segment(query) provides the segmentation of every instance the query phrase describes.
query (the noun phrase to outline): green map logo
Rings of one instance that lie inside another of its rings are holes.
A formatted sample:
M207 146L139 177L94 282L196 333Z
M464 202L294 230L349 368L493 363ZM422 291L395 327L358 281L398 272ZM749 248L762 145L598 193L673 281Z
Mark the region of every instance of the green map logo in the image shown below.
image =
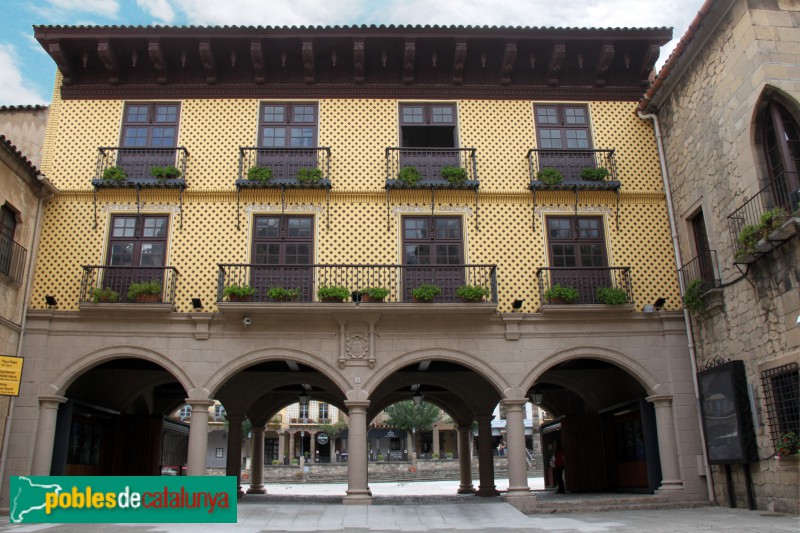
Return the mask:
M237 519L237 479L232 476L149 477L123 476L15 476L10 478L10 523L235 523Z

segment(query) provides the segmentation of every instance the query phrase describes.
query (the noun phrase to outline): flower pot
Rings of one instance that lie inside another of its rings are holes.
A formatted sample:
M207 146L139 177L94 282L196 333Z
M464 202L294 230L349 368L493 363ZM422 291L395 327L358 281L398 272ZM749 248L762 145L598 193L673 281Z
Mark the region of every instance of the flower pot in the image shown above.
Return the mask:
M248 302L252 301L253 297L252 295L243 296L230 294L228 297L230 302Z
M483 302L483 298L477 299L470 299L462 298L460 299L462 303L479 303Z
M418 303L432 303L433 301L433 299L418 299L417 297L413 297L412 295L413 301L413 302Z
M330 303L342 303L343 299L335 297L327 297L321 299L321 302Z
M136 296L135 301L137 303L160 303L160 295L154 294L141 294Z
M384 298L372 298L367 294L365 293L360 296L360 301L363 303L382 303L384 302Z
M562 298L553 298L549 299L549 304L564 305L569 304L570 302Z

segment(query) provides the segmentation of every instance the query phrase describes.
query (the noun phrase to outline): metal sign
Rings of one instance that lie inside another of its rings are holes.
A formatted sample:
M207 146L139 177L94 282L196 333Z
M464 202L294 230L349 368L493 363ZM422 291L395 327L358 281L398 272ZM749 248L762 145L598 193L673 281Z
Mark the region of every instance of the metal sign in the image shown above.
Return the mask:
M12 356L0 356L0 395L5 396L18 396L22 372L24 358Z
M328 443L329 441L329 437L327 433L323 432L317 434L316 439L319 444L324 445Z

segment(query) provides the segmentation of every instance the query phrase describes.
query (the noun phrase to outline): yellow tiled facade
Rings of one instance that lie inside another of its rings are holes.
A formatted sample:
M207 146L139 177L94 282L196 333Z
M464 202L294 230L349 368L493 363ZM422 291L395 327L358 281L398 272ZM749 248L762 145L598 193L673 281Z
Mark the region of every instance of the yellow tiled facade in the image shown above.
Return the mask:
M477 209L472 191L437 191L434 212L461 215L464 219L465 263L498 265L499 312L509 311L514 298L526 298L525 311L537 311L539 299L535 268L548 265L542 224L544 215L574 213L575 195L569 191L539 191L534 205L529 183L527 150L536 147L532 100L462 100L457 103L459 146L476 148L480 186ZM238 170L238 147L256 145L260 99L190 99L180 101L179 145L189 150L181 226L177 192L142 190L141 211L172 214L167 264L179 269L176 308L189 312L191 296L210 303L216 301L217 263L248 263L251 234L249 221L253 213L281 211L281 196L278 190L243 190L239 214L234 183ZM398 146L398 99L324 99L312 101L319 104L319 145L331 147L331 192L329 206L323 190L295 190L286 193L286 213L315 213L315 262L322 264L400 264L399 215L431 212L429 191L393 191L387 214L385 147ZM34 308L44 307L44 293L56 293L62 309L78 309L80 266L104 264L110 213L136 212L135 197L131 190L98 190L96 228L91 183L94 174L98 147L118 145L124 102L119 100L60 100L56 88L48 132L45 171L62 192L47 212L32 304ZM588 102L595 147L614 150L620 187L619 228L616 222L616 194L612 191L580 192L578 213L604 215L608 258L611 266L631 266L634 298L638 307L664 296L674 309L679 301L672 253L663 190L651 126L634 116L634 102ZM204 311L216 311L212 303Z

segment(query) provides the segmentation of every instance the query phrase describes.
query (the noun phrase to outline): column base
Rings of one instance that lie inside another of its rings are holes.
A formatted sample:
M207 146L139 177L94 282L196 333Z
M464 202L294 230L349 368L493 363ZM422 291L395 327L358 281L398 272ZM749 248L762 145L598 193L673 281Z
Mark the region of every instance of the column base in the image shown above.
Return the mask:
M457 489L457 494L473 494L477 491L476 490L473 485L470 485L466 486L459 486L458 491Z
M500 493L496 489L494 485L490 487L485 487L481 486L475 493L476 496L483 497L491 497L498 496Z
M527 496L530 492L530 488L526 486L521 487L509 487L507 490L507 496L511 497L516 496Z
M679 490L683 490L684 488L682 480L662 480L661 484L657 490L658 491L666 491Z
M266 494L267 492L264 485L251 485L249 489L246 492L246 494Z
M372 502L372 496L370 490L348 490L347 495L343 498L342 503L346 505L370 505Z

